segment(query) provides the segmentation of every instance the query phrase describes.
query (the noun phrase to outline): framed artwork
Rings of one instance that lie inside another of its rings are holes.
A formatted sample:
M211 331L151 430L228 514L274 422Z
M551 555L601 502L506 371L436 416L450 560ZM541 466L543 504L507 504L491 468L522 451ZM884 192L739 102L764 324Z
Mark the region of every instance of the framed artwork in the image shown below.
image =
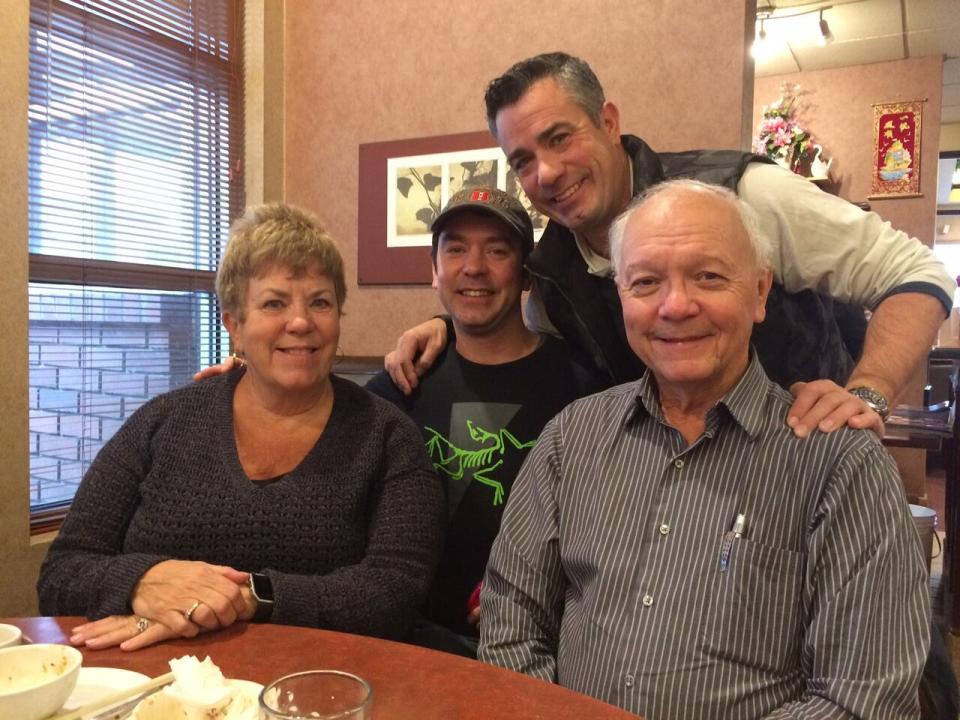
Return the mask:
M531 215L537 240L548 219L534 209L524 194L516 177L508 167L505 157L488 132L478 132L418 139L364 144L360 145L358 248L358 284L429 284L432 280L430 254L432 236L430 227L452 194L461 189L480 186L494 186L511 193L521 201Z
M870 199L920 197L921 123L923 100L913 101L873 105L874 119L874 150Z

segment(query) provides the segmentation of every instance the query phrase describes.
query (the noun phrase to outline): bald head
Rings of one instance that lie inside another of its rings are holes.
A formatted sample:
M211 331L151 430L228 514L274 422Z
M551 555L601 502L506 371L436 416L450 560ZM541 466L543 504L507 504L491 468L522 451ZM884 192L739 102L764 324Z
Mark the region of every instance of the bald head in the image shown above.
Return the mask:
M664 182L653 186L636 198L611 226L609 238L611 259L616 274L621 275L621 262L625 230L634 215L639 213L645 218L644 222L654 220L664 226L672 226L678 231L693 214L707 213L715 214L717 227L726 233L741 237L748 243L752 259L757 269L764 270L771 267L771 248L768 238L761 232L755 211L726 188L693 180L682 179Z

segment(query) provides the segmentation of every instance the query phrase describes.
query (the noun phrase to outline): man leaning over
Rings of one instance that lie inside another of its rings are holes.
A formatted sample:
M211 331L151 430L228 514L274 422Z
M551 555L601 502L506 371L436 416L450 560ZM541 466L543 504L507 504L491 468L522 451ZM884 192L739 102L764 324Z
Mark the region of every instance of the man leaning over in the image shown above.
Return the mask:
M538 331L556 330L593 365L598 377L610 384L636 379L644 369L626 343L616 289L609 278L608 228L635 195L668 178L691 177L731 188L758 213L761 225L773 244L772 265L775 283L768 306L768 321L755 329L755 346L767 373L798 396L788 420L801 437L814 428L829 431L845 423L882 430L880 419L893 404L926 354L952 302L954 283L929 249L872 214L819 190L811 183L750 153L700 150L657 154L639 137L620 134L619 108L605 98L602 86L587 62L558 51L522 60L490 83L485 96L488 124L532 203L551 219L527 266L535 285L526 317ZM412 388L443 342L446 327L436 319L405 333L386 363L399 387ZM862 356L855 364L833 317L833 299L872 309Z
M792 397L767 378L748 342L753 324L763 319L771 281L769 245L758 231L754 213L727 190L684 180L658 184L614 224L611 247L629 345L649 368L639 380L577 401L549 423L521 471L491 555L481 599L480 659L556 682L656 720L695 718L917 718L917 688L928 645L929 608L923 559L895 468L873 433L845 428L800 439L784 424Z

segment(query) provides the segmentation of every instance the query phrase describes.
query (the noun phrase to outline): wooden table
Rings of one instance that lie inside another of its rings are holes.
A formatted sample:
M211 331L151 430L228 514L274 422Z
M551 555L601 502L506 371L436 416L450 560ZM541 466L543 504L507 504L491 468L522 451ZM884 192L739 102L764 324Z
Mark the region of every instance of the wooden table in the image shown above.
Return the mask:
M309 669L336 669L355 673L370 682L374 690L373 720L481 720L560 719L623 720L637 716L567 689L472 660L409 645L348 634L280 625L239 623L231 627L194 638L165 642L142 650L126 653L116 648L101 650L83 650L84 665L129 669L153 676L169 671L168 660L185 655L210 656L228 678L240 678L266 684L283 675ZM0 618L0 622L17 625L32 642L66 643L71 628L84 621L79 617L43 618Z

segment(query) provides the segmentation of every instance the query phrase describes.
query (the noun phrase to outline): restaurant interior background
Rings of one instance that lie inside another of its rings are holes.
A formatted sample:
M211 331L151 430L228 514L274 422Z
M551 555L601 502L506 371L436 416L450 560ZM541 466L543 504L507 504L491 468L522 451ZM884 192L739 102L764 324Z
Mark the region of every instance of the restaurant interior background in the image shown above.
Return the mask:
M482 93L486 83L517 59L559 48L585 58L594 67L610 99L620 106L622 130L640 135L657 150L749 147L761 106L777 99L781 81L798 82L809 92L804 121L832 161L830 190L852 201L865 201L870 190L873 103L924 99L920 197L870 201L874 211L932 246L936 233L938 152L960 150L960 17L956 0L835 0L831 3L773 2L781 14L830 5L825 13L835 38L827 47L799 45L759 65L756 80L750 51L758 8L751 0L695 0L622 3L609 0L555 0L548 5L536 0L492 0L486 4L317 0L245 0L246 202L282 200L317 211L341 245L347 268L348 296L340 346L347 356L381 356L401 330L437 313L439 306L430 287L357 286L358 145L366 143L484 130ZM0 129L0 218L1 296L0 409L0 616L36 613L35 579L52 534L29 534L27 215L28 0L6 0L0 31ZM922 482L923 458L919 451L903 451L899 457L907 488ZM923 377L918 374L910 400L918 400Z

